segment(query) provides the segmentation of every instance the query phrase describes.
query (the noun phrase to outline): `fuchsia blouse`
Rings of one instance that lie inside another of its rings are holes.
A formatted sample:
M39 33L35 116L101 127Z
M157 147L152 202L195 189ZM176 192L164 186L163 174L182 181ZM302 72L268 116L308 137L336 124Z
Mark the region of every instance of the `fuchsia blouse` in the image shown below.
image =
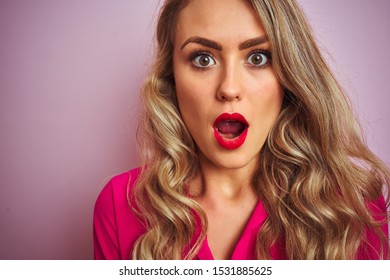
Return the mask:
M134 242L143 234L146 230L133 214L128 204L127 197L127 186L133 187L141 169L135 169L115 177L103 188L95 204L93 225L94 243L94 255L95 259L130 259ZM242 260L255 259L255 247L256 235L267 216L264 208L261 202L259 201L248 222L237 244L231 257L232 260ZM379 241L375 234L367 229L367 235L370 245L362 247L358 254L357 259L378 259L377 252L379 249ZM203 243L195 259L206 260L210 260L214 259L206 238ZM379 213L383 213L386 209L383 197L370 206L375 216L379 219ZM284 249L281 245L272 247L270 253L273 259L285 259ZM388 228L385 224L382 229L388 237Z

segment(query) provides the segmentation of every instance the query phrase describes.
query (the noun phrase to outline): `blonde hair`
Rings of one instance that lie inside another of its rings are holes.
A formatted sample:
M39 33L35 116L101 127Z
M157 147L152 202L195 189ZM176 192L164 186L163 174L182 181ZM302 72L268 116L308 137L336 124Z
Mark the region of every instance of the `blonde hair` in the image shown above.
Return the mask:
M261 151L258 171L252 179L254 189L265 206L268 216L257 236L256 256L260 259L270 259L270 248L277 243L283 243L287 259L355 259L359 249L367 242L365 229L373 230L381 241L381 249L377 258L387 258L388 242L380 227L389 220L386 212L378 223L366 204L382 196L382 187L390 185L390 172L384 163L369 151L362 138L360 130L344 93L329 69L316 45L310 28L299 6L292 0L247 0L258 15L271 44L273 68L284 90L285 97L282 110ZM137 240L132 253L132 259L191 259L195 257L205 237L207 229L207 218L201 207L187 195L186 187L198 170L196 147L180 116L175 93L172 59L176 24L180 12L189 2L182 0L167 0L162 8L157 26L157 50L155 64L142 90L142 98L145 110L142 122L141 154L144 168L133 190L131 202L148 230Z

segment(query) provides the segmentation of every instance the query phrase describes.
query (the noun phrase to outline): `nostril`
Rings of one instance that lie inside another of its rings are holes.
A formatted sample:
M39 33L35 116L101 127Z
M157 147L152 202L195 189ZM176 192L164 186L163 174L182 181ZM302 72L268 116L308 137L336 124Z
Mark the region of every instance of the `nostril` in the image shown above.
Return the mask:
M240 100L242 96L242 94L239 88L237 87L229 87L226 85L221 85L218 94L219 99L226 101L229 101Z
M229 101L240 100L240 95L236 94L237 95L229 94L222 94L221 97L222 100L225 101Z

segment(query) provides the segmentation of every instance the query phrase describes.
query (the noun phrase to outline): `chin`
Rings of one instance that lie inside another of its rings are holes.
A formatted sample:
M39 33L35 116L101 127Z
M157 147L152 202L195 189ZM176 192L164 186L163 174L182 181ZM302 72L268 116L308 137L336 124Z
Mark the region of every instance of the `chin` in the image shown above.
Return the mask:
M244 151L236 150L238 151L226 151L210 153L213 155L209 156L202 154L199 158L204 158L209 164L213 165L217 168L224 169L230 169L232 170L246 168L254 168L257 166L258 158L259 153L249 154Z

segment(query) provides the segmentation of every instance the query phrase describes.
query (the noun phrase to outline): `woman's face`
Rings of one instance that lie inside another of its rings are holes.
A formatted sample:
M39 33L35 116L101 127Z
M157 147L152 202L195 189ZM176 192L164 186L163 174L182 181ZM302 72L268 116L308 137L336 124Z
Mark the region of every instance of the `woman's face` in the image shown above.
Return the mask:
M183 120L199 149L199 156L201 163L207 162L220 168L229 168L255 167L258 155L266 139L269 132L280 112L283 98L281 87L271 66L271 55L269 51L270 46L262 26L254 13L245 1L239 0L199 0L191 1L181 12L179 17L175 35L173 60L174 64L174 76L179 107Z

